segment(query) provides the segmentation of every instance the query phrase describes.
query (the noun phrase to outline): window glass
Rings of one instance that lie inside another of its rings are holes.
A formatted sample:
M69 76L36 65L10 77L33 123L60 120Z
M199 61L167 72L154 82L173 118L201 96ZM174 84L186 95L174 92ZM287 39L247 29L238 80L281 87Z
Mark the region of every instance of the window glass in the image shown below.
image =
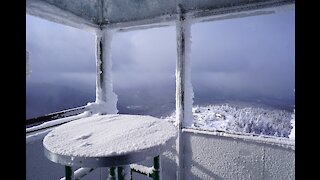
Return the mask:
M193 24L191 28L192 37L191 52L192 74L192 82L195 96L193 113L195 120L194 126L205 129L271 135L284 137L288 137L291 130L290 122L295 102L294 94L295 82L295 32L294 11L273 14L208 22Z
M113 79L115 93L118 95L118 107L119 113L142 114L152 115L158 117L168 115L175 110L175 74L176 52L176 41L175 26L166 27L115 33L112 41Z
M26 78L26 118L28 119L63 110L81 106L86 104L95 100L95 80L96 76L95 59L95 38L94 34L81 30L67 26L47 21L27 14L26 19L26 46L28 53L28 74Z

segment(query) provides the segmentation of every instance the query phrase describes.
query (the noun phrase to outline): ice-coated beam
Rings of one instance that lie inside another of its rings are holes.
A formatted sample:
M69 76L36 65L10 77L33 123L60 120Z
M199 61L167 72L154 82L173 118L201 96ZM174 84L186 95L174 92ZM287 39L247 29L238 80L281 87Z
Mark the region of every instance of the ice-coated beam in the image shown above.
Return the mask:
M164 23L167 25L172 25L171 22L175 22L178 13L176 9L177 4L182 4L186 12L186 16L198 21L209 20L215 20L214 16L218 16L232 14L234 15L228 18L236 18L240 16L233 14L235 13L241 16L247 16L261 14L266 14L281 11L286 8L283 7L289 6L294 8L295 0L196 0L141 0L139 1L125 0L48 0L27 0L26 5L27 13L42 18L59 23L82 29L99 29L100 27L105 28L120 28L124 29L134 27L142 26L149 27L145 25ZM269 10L263 10L267 8ZM248 14L245 12L251 12Z
M94 32L95 30L99 29L99 26L96 21L90 19L82 14L80 13L84 10L82 9L76 9L72 11L71 10L71 9L59 7L59 4L55 4L54 2L50 2L50 3L45 0L26 0L26 13L49 21L69 26L76 28L85 30L90 32ZM78 14L74 13L75 11L79 11ZM69 2L65 1L63 2L67 3ZM67 7L71 7L73 6L69 6Z
M190 56L189 58L191 39L190 41L191 36L190 34L191 26L185 16L185 11L180 3L177 7L178 14L178 18L176 22L177 50L176 75L176 122L178 129L178 136L176 145L178 158L178 164L177 179L180 180L182 179L181 174L183 166L183 151L182 132L182 128L191 126L193 119L192 115L193 91L191 81L191 71Z
M112 33L113 32L105 30L103 31L97 31L96 36L96 99L95 103L88 103L88 107L94 115L95 113L104 114L114 114L118 113L117 106L117 100L118 100L117 96L113 91L112 67L111 49Z

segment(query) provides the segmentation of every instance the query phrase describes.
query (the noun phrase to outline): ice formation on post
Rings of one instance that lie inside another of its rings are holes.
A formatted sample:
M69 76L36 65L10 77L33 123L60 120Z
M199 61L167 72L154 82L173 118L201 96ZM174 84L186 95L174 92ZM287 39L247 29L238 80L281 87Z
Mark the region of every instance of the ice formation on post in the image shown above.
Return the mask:
M178 127L178 132L179 130L178 137L176 142L177 158L177 164L179 168L177 172L177 179L181 179L182 177L181 173L182 171L183 158L181 157L182 153L182 139L181 135L183 127L189 127L193 122L192 110L193 98L193 91L191 81L191 67L190 58L189 53L190 55L191 34L190 30L191 28L190 24L185 18L184 10L181 4L177 5L178 16L178 20L176 21L177 45L177 54L176 77L176 110L177 114L175 123Z
M183 14L184 9L180 6L178 6L179 16L177 22L177 58L178 58L176 74L176 78L177 90L176 88L177 117L176 124L182 123L182 127L189 127L193 123L192 108L194 94L192 85L191 80L191 64L190 60L191 40L191 23L187 20ZM184 122L178 122L182 120Z
M97 32L96 45L96 57L97 69L96 92L96 99L95 103L88 103L87 107L90 109L93 114L99 113L100 114L114 114L118 113L117 106L118 97L113 91L112 67L111 44L113 31L101 31Z
M184 119L183 126L185 127L189 127L192 125L193 121L193 117L192 108L194 95L193 88L191 80L191 60L190 56L191 52L191 42L192 44L191 37L191 23L188 19L182 22L183 27L185 36L185 84L184 88L185 93L184 100Z

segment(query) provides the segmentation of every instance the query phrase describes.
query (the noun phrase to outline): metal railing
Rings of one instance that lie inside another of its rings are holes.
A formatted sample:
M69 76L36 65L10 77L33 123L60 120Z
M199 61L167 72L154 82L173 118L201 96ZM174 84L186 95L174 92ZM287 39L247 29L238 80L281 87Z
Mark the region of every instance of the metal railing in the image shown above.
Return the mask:
M26 128L38 125L43 123L46 122L54 120L71 116L76 115L77 115L84 112L86 110L86 106L81 106L79 107L78 107L61 111L52 113L46 115L33 118L29 119L26 120Z

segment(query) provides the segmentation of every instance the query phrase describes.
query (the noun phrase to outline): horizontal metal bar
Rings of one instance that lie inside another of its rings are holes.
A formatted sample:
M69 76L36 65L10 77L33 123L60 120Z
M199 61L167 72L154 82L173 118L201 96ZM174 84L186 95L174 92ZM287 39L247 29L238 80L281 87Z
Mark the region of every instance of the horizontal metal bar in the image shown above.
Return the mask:
M190 133L208 135L219 136L228 138L239 139L246 141L268 144L277 145L277 146L289 148L294 150L295 148L295 141L291 139L287 138L283 138L271 136L262 135L258 135L246 133L229 132L225 131L213 131L205 130L198 128L183 128L182 131L184 133Z
M145 175L148 177L152 177L152 173L150 174L145 173L135 169L131 169L132 172L135 172L140 174Z
M84 112L86 110L86 106L83 106L79 107L71 109L61 111L52 113L42 116L29 119L26 120L26 127L28 127L41 124L42 123L53 120L61 118L69 117L70 116L77 115Z
M239 0L217 1L197 1L197 3L191 3L188 1L168 0L164 2L171 2L166 6L151 6L152 3L130 2L135 5L142 5L146 9L139 11L142 13L129 13L137 10L135 6L124 6L120 3L115 3L117 0L111 0L108 7L109 13L105 9L105 3L99 3L95 5L96 1L84 1L83 4L89 6L87 7L98 6L97 10L87 11L90 14L84 13L82 8L72 8L71 2L66 1L62 2L48 2L45 0L26 0L26 13L51 21L86 30L95 32L101 28L122 29L122 30L133 27L134 29L138 26L150 25L160 23L169 24L177 20L178 12L175 10L177 5L181 3L185 8L187 16L191 17L194 20L201 20L206 17L209 19L217 15L227 15L233 13L243 12L255 10L261 10L267 8L280 8L284 5L294 5L296 0ZM118 12L117 8L123 9L123 12ZM71 5L64 7L65 4ZM237 16L233 16L235 19Z
M50 128L64 124L68 122L82 118L84 118L89 116L92 114L88 111L83 112L83 113L67 117L57 119L42 123L43 124L33 126L28 128L26 128L26 133L39 132L41 130L46 130Z
M75 180L79 180L85 176L89 174L94 170L96 169L94 168L81 168L77 169L74 173L74 178ZM64 177L59 180L66 180L66 178Z
M30 15L36 16L56 23L62 24L76 28L85 30L90 32L94 32L99 29L99 26L96 21L92 20L89 20L88 17L77 15L69 10L65 9L63 9L55 4L54 3L50 3L44 0L26 0L26 13Z
M144 175L146 175L148 177L150 177L154 179L159 179L160 161L160 157L159 155L153 158L153 166L151 167L135 164L131 164L130 166L131 172L131 175L133 171L134 172ZM140 168L144 168L151 169L152 171L151 173L147 173L149 172L142 170L144 169L138 169Z

